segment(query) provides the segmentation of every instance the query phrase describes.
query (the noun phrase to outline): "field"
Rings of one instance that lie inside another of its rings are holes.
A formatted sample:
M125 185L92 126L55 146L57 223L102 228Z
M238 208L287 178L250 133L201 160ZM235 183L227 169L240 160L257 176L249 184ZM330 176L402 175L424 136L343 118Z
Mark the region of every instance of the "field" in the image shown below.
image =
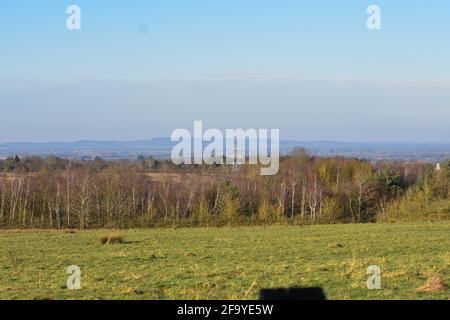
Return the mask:
M130 231L69 231L53 232L31 231L5 231L0 233L0 299L257 299L260 288L304 286L321 286L329 299L450 299L450 291L447 287L441 290L426 292L416 291L431 277L439 277L446 285L450 284L450 222L427 223L307 226L302 228L281 226L228 228L134 230ZM382 290L368 290L366 269L369 265L380 265L382 273ZM81 269L81 290L67 290L66 285L67 275L66 270L69 265L78 265ZM117 233L123 237L124 243L108 244L98 244L98 237Z

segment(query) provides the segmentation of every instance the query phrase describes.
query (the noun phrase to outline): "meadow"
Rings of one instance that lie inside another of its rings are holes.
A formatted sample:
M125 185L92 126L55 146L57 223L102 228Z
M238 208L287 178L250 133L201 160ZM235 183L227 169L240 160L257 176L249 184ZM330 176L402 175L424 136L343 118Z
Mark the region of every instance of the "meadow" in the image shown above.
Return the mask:
M19 231L10 230L0 232L0 299L257 299L260 288L321 286L329 299L450 299L450 221L437 222L318 225L300 227L290 226L158 229L141 230L51 231ZM366 283L368 276L366 272L369 265L380 265L382 274L382 289L368 291ZM67 268L72 265L79 265L81 273L81 290L67 290L66 283L68 277ZM423 292L416 290L432 277L440 278L447 286L438 290ZM100 238L112 234L123 238L123 243L101 244Z

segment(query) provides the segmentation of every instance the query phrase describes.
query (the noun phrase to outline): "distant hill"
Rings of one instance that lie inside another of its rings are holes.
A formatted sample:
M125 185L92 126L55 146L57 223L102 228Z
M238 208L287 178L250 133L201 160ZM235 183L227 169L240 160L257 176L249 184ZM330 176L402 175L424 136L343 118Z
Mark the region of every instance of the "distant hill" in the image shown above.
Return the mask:
M61 142L35 143L29 143L25 142L0 144L0 157L15 155L33 155L42 156L51 155L63 157L82 159L85 158L92 158L98 156L109 159L133 158L139 155L145 155L159 157L163 157L170 156L170 151L173 144L169 138L156 138L149 140L127 141L91 141Z
M164 137L147 140L127 141L88 141L66 142L31 143L24 142L0 144L0 158L16 155L23 156L37 155L44 156L52 155L61 157L81 159L91 159L97 156L107 159L133 159L140 155L151 156L158 158L168 158L175 143ZM307 142L288 140L281 140L280 145L281 154L288 154L293 148L302 147L314 155L327 156L340 156L362 158L374 160L418 160L434 162L439 162L450 158L450 144L412 143L367 143L324 141L313 141Z

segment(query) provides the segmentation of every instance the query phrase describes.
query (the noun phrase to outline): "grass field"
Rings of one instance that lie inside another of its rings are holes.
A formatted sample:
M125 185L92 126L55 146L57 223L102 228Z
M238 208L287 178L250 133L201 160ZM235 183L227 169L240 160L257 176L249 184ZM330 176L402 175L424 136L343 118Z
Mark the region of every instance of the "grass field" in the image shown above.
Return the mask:
M303 286L322 286L328 299L450 299L450 291L448 287L442 290L424 293L415 291L430 277L436 276L441 278L446 285L450 284L450 222L433 223L307 226L303 228L282 226L209 229L170 229L115 231L124 238L125 243L100 245L97 238L111 231L65 232L0 232L0 299L256 299L260 288ZM382 290L368 290L366 285L368 265L380 265L382 272ZM79 265L82 273L81 290L67 290L66 285L67 275L66 270L69 265Z

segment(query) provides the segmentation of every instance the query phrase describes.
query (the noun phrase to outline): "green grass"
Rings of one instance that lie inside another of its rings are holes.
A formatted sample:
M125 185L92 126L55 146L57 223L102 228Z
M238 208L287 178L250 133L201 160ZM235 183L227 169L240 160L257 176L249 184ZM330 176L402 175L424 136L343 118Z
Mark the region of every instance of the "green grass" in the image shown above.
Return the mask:
M195 229L168 229L117 231L113 233L123 236L124 243L100 245L97 240L101 236L109 235L110 231L0 233L0 299L256 299L260 288L303 286L322 286L329 299L450 299L449 289L427 293L415 292L430 276L440 276L448 286L450 282L450 222L433 223L413 223L358 225L336 225L297 227L276 226L272 227L258 227ZM366 284L366 270L369 265L379 265L382 270L382 290L368 290ZM66 270L69 265L79 265L82 271L82 290L67 290L66 285L67 275Z

